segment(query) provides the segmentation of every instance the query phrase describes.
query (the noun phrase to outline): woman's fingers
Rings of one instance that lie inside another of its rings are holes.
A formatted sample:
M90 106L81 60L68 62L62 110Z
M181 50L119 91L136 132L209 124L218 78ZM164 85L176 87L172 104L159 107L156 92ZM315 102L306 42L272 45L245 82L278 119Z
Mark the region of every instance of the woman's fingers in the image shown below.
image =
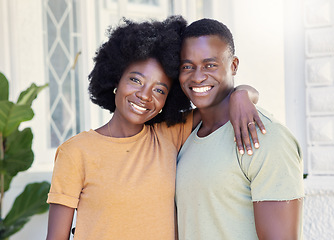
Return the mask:
M238 126L233 126L235 134L235 140L239 153L243 155L244 154L244 150L241 134L240 127Z
M246 151L248 155L252 155L253 151L252 142L255 149L259 149L260 145L258 137L257 130L256 124L264 135L266 132L264 125L258 115L255 114L254 117L253 121L243 122L245 123L240 123L240 125L235 126L234 130L235 132L235 141L239 150L240 154L244 154Z
M246 149L247 154L252 155L253 152L251 142L249 137L249 133L248 129L247 122L242 122L244 123L236 123L233 125L235 134L235 141L240 154L244 154ZM256 134L256 129L255 132Z
M249 136L248 126L247 124L243 124L242 127L241 132L242 136L242 140L245 146L247 154L250 155L254 154L253 153L253 151L251 143Z
M265 127L260 118L258 115L255 115L254 117L254 121L255 121L259 128L263 135L264 134L266 133L266 131Z

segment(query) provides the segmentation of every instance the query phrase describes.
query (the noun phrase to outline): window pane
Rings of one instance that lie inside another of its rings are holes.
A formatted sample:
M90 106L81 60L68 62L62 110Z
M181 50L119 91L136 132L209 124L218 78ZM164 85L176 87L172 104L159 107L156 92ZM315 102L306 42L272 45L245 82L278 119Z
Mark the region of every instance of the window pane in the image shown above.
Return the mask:
M77 12L79 1L71 0L43 0L44 12L44 22L46 65L46 74L48 78L49 86L50 130L50 147L56 147L74 134L80 131L79 121L76 120L80 114L79 96L77 92L80 74L78 72L79 65L73 71L72 67L75 56L79 50L80 46L81 35L78 31L76 16L80 16Z

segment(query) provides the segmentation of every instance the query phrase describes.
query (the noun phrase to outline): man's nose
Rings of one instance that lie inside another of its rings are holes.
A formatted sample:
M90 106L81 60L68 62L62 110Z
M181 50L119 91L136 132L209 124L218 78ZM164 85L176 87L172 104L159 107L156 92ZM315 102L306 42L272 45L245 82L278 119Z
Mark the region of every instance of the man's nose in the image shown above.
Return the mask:
M196 69L193 75L193 81L200 83L201 82L207 79L207 74L205 74L205 71L204 73L203 68L200 67L196 68Z

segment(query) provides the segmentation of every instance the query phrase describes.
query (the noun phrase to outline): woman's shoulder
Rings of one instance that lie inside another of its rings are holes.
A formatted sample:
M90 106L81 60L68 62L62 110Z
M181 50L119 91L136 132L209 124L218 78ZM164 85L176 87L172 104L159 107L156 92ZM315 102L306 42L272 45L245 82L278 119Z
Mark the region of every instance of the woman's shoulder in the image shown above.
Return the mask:
M156 131L160 131L165 133L168 132L179 131L182 129L192 126L193 120L193 111L190 111L186 116L184 122L176 123L172 125L168 125L166 122L156 123L152 125L151 124L151 129L153 129Z
M71 148L69 149L85 147L90 146L91 146L93 142L95 146L96 140L97 142L99 138L98 135L100 135L93 130L88 130L90 131L84 131L77 134L71 137L61 144L58 148L61 149L66 149Z

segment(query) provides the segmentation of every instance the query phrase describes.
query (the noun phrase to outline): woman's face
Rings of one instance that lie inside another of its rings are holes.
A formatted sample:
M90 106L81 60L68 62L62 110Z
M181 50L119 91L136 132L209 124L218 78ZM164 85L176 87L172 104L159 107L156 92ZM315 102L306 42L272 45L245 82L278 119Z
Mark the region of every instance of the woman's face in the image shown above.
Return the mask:
M116 98L115 96L116 108L114 115L120 117L123 122L136 125L143 124L156 116L165 104L167 96L172 85L171 80L167 77L158 61L152 58L131 64L124 72L117 87Z

